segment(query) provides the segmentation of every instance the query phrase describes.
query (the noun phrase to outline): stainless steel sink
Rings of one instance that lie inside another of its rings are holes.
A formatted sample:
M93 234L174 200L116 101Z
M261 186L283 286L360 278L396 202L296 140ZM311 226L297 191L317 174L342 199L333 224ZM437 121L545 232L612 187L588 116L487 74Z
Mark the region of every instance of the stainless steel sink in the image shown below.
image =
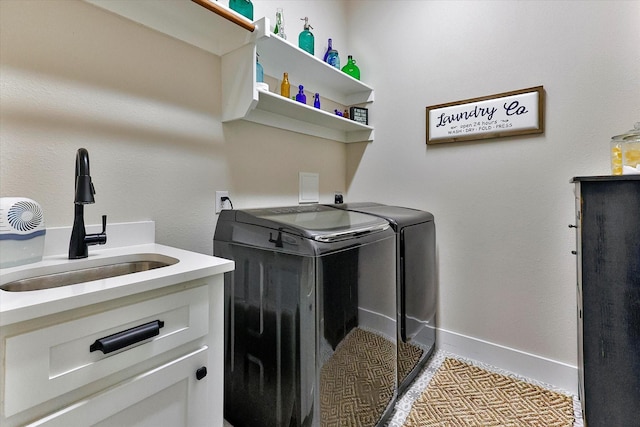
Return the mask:
M53 272L46 274L36 275L16 280L0 285L0 289L11 292L18 292L40 290L72 285L87 282L136 273L169 266L178 262L179 260L171 257L152 254L149 258L157 258L155 259L144 259L126 260L119 262L65 271Z

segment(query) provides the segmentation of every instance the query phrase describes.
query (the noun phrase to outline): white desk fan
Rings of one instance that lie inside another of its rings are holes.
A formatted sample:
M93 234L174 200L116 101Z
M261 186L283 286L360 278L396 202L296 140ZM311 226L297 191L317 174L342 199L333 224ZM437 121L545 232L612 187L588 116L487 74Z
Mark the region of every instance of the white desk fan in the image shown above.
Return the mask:
M41 261L44 249L44 243L46 231L43 212L39 204L33 200L21 197L1 197L0 202L0 268L7 268Z

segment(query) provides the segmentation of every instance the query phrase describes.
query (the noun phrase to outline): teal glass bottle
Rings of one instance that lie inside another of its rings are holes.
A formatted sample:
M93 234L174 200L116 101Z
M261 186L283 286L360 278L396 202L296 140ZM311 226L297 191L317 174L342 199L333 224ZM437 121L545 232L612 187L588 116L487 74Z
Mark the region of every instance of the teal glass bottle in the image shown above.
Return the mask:
M314 56L314 48L315 42L313 33L308 30L314 28L309 25L308 18L309 17L305 17L300 19L305 21L303 31L299 34L299 38L298 43L300 48L305 51Z
M258 55L256 55L256 82L264 82L264 73L262 65L258 62Z
M348 55L348 61L347 63L342 69L343 72L358 80L360 80L360 70L358 66L357 68L356 62L353 58L352 55Z
M253 5L251 0L229 0L229 7L233 10L244 16L253 22Z

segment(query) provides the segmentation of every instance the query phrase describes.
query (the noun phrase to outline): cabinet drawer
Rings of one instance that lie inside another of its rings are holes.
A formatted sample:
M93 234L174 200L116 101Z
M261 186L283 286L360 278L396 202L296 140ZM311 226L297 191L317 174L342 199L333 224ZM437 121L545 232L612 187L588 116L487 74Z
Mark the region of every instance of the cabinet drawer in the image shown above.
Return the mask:
M207 346L152 370L132 378L105 391L81 401L28 425L27 427L76 427L92 426L111 427L131 426L146 427L168 426L175 427L201 426L207 424L207 377L197 380L196 371L207 364Z
M132 366L206 335L209 329L208 287L203 286L133 304L7 338L5 344L4 413L8 417L109 375ZM158 335L105 354L101 351L91 351L90 348L97 340L157 320L163 323Z

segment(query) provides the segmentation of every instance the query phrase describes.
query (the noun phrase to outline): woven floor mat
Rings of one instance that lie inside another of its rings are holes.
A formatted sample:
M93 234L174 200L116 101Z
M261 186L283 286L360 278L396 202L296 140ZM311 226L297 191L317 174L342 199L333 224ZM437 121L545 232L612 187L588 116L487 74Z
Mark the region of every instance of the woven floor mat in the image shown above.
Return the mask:
M574 419L572 398L510 377L490 372L454 359L447 358L438 370L423 393L414 403L403 427L462 427L466 426L487 427L522 427L526 426L547 427L572 427Z
M424 352L422 349L414 345L398 340L398 377L401 382L406 377L407 377L411 371L415 368Z
M383 414L393 396L396 380L396 348L394 343L376 334L356 328L340 343L327 363L321 368L320 401L322 427L355 427L374 426Z

